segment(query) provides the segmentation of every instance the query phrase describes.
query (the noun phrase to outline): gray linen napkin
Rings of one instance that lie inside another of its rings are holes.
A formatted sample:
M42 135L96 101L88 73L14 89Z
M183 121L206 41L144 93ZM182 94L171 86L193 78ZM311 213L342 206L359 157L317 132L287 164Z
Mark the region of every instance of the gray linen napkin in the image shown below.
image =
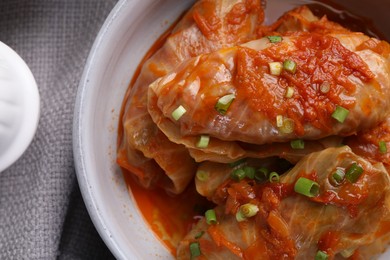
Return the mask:
M41 98L41 115L38 129L32 144L22 157L12 166L0 174L0 259L109 259L113 257L97 233L89 217L79 191L75 174L72 151L72 127L74 104L78 85L89 51L98 32L105 19L117 1L115 0L0 0L0 39L21 55L30 67L37 81Z

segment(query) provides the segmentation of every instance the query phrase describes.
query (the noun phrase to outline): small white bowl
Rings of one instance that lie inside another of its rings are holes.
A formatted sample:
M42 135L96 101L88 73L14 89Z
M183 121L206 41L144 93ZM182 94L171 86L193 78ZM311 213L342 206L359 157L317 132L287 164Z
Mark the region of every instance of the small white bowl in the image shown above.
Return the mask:
M73 140L74 154L77 176L83 197L92 220L100 235L117 259L172 259L173 257L152 232L144 221L137 208L131 195L128 191L121 172L115 162L116 156L116 144L118 120L124 94L139 63L144 55L159 36L186 10L192 5L192 0L181 1L173 0L120 0L110 14L99 33L91 51L80 83L77 97L74 117ZM268 17L277 18L285 11L305 2L296 0L274 0L268 2L269 6L266 11L267 21L273 20Z
M0 172L6 169L18 159L25 151L31 142L38 126L40 105L39 95L37 85L31 71L21 57L15 51L0 41Z

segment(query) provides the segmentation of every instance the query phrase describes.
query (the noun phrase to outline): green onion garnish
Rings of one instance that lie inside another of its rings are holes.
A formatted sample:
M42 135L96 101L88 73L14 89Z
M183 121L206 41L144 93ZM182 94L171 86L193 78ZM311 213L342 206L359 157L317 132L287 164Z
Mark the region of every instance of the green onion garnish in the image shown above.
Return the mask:
M293 74L295 74L297 67L297 66L296 62L295 62L291 60L288 59L283 62L283 66L284 70L285 70Z
M267 37L271 43L277 43L282 41L282 36L267 36Z
M191 244L190 242L189 248L190 246L190 251L191 257L197 257L201 255L201 253L200 246L198 242L192 242Z
M358 180L360 176L363 172L363 168L358 165L356 164L358 163L353 163L348 169L345 174L345 177L349 182L354 183Z
M270 70L270 74L276 76L280 75L282 71L282 63L280 62L270 62L269 65Z
M332 175L331 180L332 184L336 186L341 184L344 179L345 175L345 173L343 169L339 168L337 168L335 172Z
M278 127L282 127L283 125L283 116L281 115L277 115L276 118L276 126Z
M258 169L257 170L255 174L255 179L260 182L262 182L268 179L269 171L267 168L263 167L262 167Z
M246 173L243 168L241 168L233 170L230 177L234 180L236 181L240 181L245 178L246 174Z
M181 105L175 109L172 113L172 116L175 121L179 120L186 112L186 109Z
M294 88L292 87L287 87L285 95L286 98L291 98L293 96L294 92Z
M275 183L279 182L280 178L279 174L275 172L271 172L269 175L269 182L274 183Z
M228 112L227 111L231 104L234 100L236 96L233 94L229 94L220 98L217 102L215 106L215 108L220 114L224 115Z
M233 168L242 164L246 162L246 158L243 158L234 162L229 163L229 167Z
M295 123L293 119L288 118L284 118L283 121L282 125L279 129L280 132L285 134L289 134L293 132L295 127Z
M236 220L239 222L241 222L247 219L248 218L255 216L258 213L259 209L257 205L249 203L243 205L241 205L237 213L236 214Z
M207 135L201 135L196 145L199 148L207 148L209 143L210 137Z
M214 210L212 209L210 209L205 212L205 216L207 224L216 224L217 222L216 214Z
M206 231L201 231L193 238L197 239L201 238L205 232Z
M290 141L290 144L291 148L296 149L304 149L305 144L303 140L299 139L295 140Z
M209 173L205 171L199 170L196 173L196 177L198 180L203 182L208 180L209 178Z
M330 83L326 81L322 83L320 87L320 91L325 94L326 92L327 94L330 90Z
M328 256L326 252L319 250L318 249L316 256L315 255L315 260L327 260L328 258Z
M336 106L336 108L334 112L332 113L332 117L338 121L338 122L343 123L347 117L349 113L349 110L346 109L340 106Z
M385 141L379 141L379 149L380 153L386 153L387 151L387 146Z
M243 166L244 173L245 171L245 176L250 179L254 179L255 178L255 174L256 172L255 168L249 166L245 166L244 168Z
M357 248L349 248L351 249L346 249L341 251L340 254L342 257L346 258L350 258L354 253L356 249Z
M306 178L302 177L300 177L296 182L294 186L294 191L300 194L304 195L308 197L314 197L318 195L319 193L319 184L316 182Z

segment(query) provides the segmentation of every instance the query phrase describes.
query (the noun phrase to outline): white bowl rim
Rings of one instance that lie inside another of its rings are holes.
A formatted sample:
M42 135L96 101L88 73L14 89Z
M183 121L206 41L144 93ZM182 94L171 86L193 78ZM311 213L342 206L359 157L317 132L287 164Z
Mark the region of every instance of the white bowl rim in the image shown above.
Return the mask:
M103 24L94 42L88 57L78 88L74 112L73 129L73 153L77 179L83 199L94 226L107 246L116 258L121 259L127 258L124 252L120 247L114 236L111 235L106 222L99 211L98 204L94 196L87 176L84 158L83 141L81 137L82 123L82 112L84 108L83 102L87 89L91 87L88 83L88 80L99 49L114 20L119 14L125 5L128 4L129 0L120 0L113 8ZM134 6L136 1L133 2Z

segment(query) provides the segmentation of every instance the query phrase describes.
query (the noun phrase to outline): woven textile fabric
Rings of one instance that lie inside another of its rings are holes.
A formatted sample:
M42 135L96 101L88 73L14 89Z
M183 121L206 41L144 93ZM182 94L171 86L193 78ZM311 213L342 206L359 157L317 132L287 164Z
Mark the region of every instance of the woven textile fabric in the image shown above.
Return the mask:
M37 132L31 145L21 158L12 166L0 174L0 259L112 259L113 257L99 236L90 219L80 194L75 173L72 150L72 127L74 106L78 85L88 55L98 31L116 2L115 0L0 0L0 40L15 50L26 62L36 78L41 98L41 116Z

